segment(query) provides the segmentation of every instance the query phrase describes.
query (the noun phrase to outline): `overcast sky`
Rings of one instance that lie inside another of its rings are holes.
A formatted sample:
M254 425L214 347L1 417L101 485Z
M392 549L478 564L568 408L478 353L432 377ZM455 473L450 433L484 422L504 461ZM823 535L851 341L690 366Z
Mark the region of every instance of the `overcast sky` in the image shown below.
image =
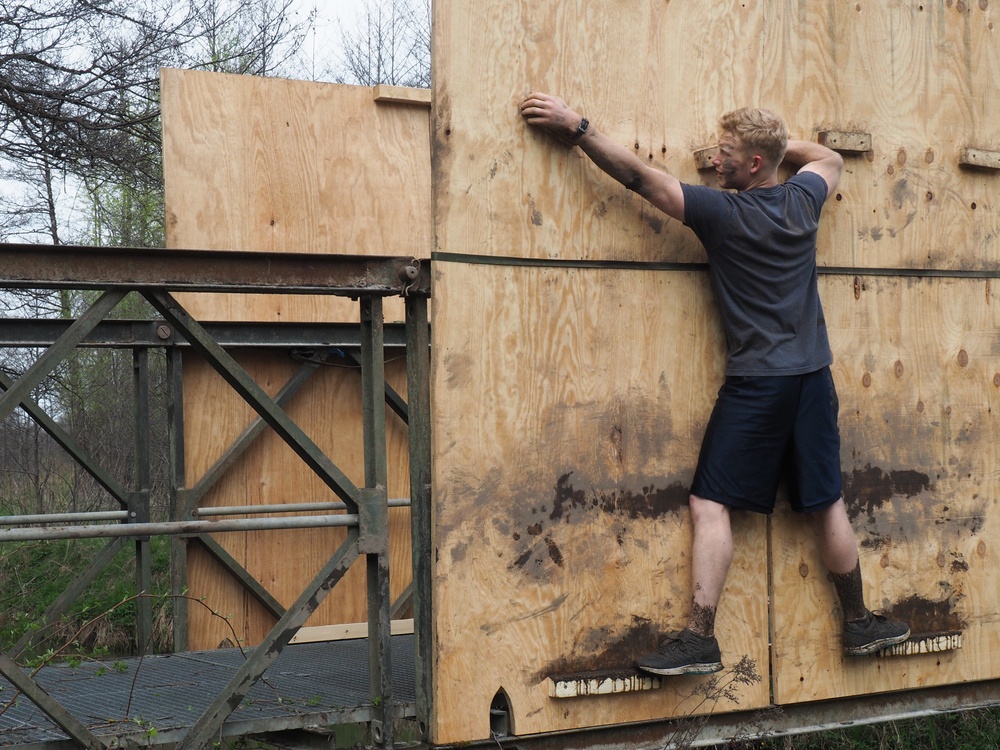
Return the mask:
M317 68L310 77L319 80L329 80L320 69L324 61L334 66L339 54L339 45L341 38L341 26L348 29L360 22L367 5L377 0L312 0L299 0L302 12L307 13L314 8L317 13L314 26L315 33L304 42L303 49L305 55L317 61Z

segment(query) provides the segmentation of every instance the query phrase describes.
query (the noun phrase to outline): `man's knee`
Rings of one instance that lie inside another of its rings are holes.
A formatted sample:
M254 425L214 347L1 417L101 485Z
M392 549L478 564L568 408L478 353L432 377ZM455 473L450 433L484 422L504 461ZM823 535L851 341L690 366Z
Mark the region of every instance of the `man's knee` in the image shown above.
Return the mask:
M729 512L728 507L716 501L700 497L692 494L689 498L689 504L692 521L694 525L709 524L728 520Z

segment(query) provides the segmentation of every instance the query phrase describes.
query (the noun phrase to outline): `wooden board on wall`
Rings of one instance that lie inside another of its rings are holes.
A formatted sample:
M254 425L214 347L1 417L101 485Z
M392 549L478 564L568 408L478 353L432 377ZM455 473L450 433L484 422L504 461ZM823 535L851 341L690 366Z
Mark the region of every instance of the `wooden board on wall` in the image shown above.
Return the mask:
M427 103L419 96L408 102L379 96L374 88L178 70L162 71L167 245L175 248L429 257L431 244L430 171ZM182 295L178 298L197 319L233 321L357 322L357 306L348 300L330 297L279 295ZM388 299L385 305L386 321L403 320L402 301Z
M363 442L360 423L361 375L352 367L321 367L286 407L288 414L358 487L364 484ZM214 539L285 607L290 606L343 540L344 529L332 528L220 533ZM339 499L272 430L267 430L220 480L200 504L209 507L331 501ZM189 648L194 649L215 648L228 639L235 646L233 633L242 645L256 645L274 624L276 619L199 545L191 543L188 564L189 594L204 601L204 606L189 607ZM194 355L185 357L185 461L190 485L204 474L257 414L202 360ZM367 618L365 569L363 563L354 565L307 622L307 627L362 622ZM301 365L286 354L248 350L235 353L239 362L268 393L275 394ZM392 598L397 598L411 581L409 509L390 509L390 578ZM408 433L398 416L387 413L388 491L390 499L409 496ZM386 364L386 380L405 397L405 362L401 359Z
M610 674L631 670L637 657L655 648L660 635L683 627L690 603L688 485L715 388L721 376L716 326L705 273L501 267L435 262L434 288L477 289L477 295L447 294L435 298L433 448L435 515L435 586L434 737L438 743L489 737L489 704L500 689L508 696L513 733L526 734L734 708L735 703L706 701L697 692L704 678L682 678L659 690L559 701L548 696L552 676L590 672ZM743 655L754 660L764 682L739 691L740 708L767 705L767 588L764 519L746 516L735 522L739 550L728 585L731 593L718 615L722 645L732 666ZM668 300L674 305L645 304L645 300Z
M715 185L712 171L698 173L692 153L716 141L718 114L739 106L767 106L785 115L791 136L814 140L821 129L871 134L872 152L849 156L838 196L827 208L820 240L820 262L832 266L964 268L1000 264L997 172L958 167L962 146L1000 151L1000 92L993 83L1000 68L1000 49L992 27L998 22L996 3L789 3L778 0L690 2L620 0L613 8L583 0L486 1L465 5L444 4L435 10L435 103L432 127L435 154L436 228L439 250L518 257L666 260L700 260L703 254L691 234L601 173L576 149L562 147L524 127L517 108L523 96L536 89L560 94L604 133L684 181Z
M841 425L845 499L858 536L869 607L908 620L915 635L962 632L961 649L902 658L848 659L840 656L840 608L817 554L815 539L801 519L779 513L773 525L775 699L783 703L994 678L1000 675L1000 636L995 601L1000 582L995 541L1000 528L997 446L1000 436L1000 300L990 279L910 279L847 276L826 277L823 285L833 346L838 354L834 369L841 400Z
M999 172L959 166L964 146L1000 151L1000 51L994 41L996 9L987 3L900 3L672 2L622 0L610 8L583 0L486 0L435 6L433 141L435 335L433 347L436 649L434 740L443 742L487 738L483 705L501 686L510 694L516 734L685 713L677 698L687 687L670 682L650 704L646 694L562 701L544 698L534 679L543 665L588 641L597 621L620 623L617 595L646 608L658 592L628 586L656 579L688 549L681 512L674 532L654 535L643 521L627 526L642 548L623 563L629 573L596 586L587 560L601 549L558 548L564 568L545 561L547 524L532 538L548 576L526 586L497 555L517 558L531 509L550 508L561 475L586 478L595 489L610 481L596 456L615 434L610 425L623 388L664 421L685 413L686 433L656 421L647 441L654 452L668 442L676 452L659 455L659 470L684 484L718 381L722 345L704 301L686 284L658 294L640 270L567 271L577 261L703 261L693 235L602 174L578 150L561 146L523 125L517 105L533 89L560 94L601 130L649 162L690 183L714 184L714 174L698 171L692 154L717 140L717 115L740 105L765 106L785 114L792 136L815 140L823 130L870 136L870 151L847 154L840 188L826 206L818 245L821 266L992 271L1000 267ZM827 299L844 421L844 467L873 608L943 600L951 586L954 621L964 623L980 658L976 677L996 676L991 603L966 570L988 570L992 554L979 535L996 524L989 473L991 428L983 412L992 395L965 383L983 432L970 439L971 426L932 426L914 409L913 392L885 391L888 404L874 404L859 372L863 350L880 363L907 340L904 367L927 373L918 397L926 406L948 402L958 383L930 373L953 365L941 343L905 338L907 320L952 325L983 313L946 282L887 281L881 300L907 312L892 316L872 302L870 326L859 325L851 278L848 292ZM775 554L776 620L775 697L790 702L957 681L974 653L842 663L832 597L799 521L780 511L757 555ZM719 623L725 658L766 649L767 630ZM892 492L894 472L936 472L948 454L948 481L912 497ZM927 522L890 535L885 528L903 502L924 502ZM722 610L757 599L754 576L730 578ZM677 569L666 626L683 623L687 569ZM552 422L552 414L577 414L581 377L594 415ZM946 445L938 455L894 437L926 435ZM605 518L595 511L584 521L586 541L601 540ZM891 497L871 520L860 504L886 490ZM873 547L872 528L891 546L891 554ZM982 525L974 532L967 517L982 504ZM888 412L896 416L896 433L877 423ZM660 369L671 387L666 397L656 391ZM452 624L456 619L481 625L476 635ZM605 647L625 631L606 624ZM596 352L611 343L613 366ZM901 581L905 566L915 567L917 579ZM860 478L874 479L875 489L859 489ZM853 406L871 425L852 422ZM688 377L673 377L681 359ZM825 293L840 283L824 277ZM536 265L513 270L520 258Z
M428 256L430 252L430 189L427 92L409 90L410 99L371 88L166 69L162 74L167 230L169 248ZM216 540L287 607L333 552L344 532L332 529L221 534ZM315 377L314 383L295 396L291 407L303 428L359 487L363 484L361 404L357 371L330 367ZM211 369L192 355L185 363L187 484L192 487L254 415ZM189 647L211 648L232 637L228 625L211 612L231 616L239 641L256 644L275 620L199 546L192 543L189 564L190 595L205 598L206 607L190 607ZM284 503L326 498L331 494L270 431L224 478L204 504ZM181 294L177 298L200 320L283 322L352 322L360 319L358 302L329 296ZM317 626L365 621L366 585L362 567L356 565L307 624ZM396 597L410 581L409 511L390 510L392 593ZM387 411L391 497L409 496L407 436L397 417ZM286 353L244 352L243 360L264 389L275 393L297 366ZM387 365L387 378L399 393L405 392L404 359ZM385 299L385 320L403 320L402 300Z

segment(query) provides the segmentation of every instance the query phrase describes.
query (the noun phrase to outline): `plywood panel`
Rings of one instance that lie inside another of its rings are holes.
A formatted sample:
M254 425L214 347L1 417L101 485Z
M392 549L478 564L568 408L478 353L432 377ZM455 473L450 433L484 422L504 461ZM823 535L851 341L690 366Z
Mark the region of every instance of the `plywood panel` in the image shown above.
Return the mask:
M428 256L431 249L427 97L408 100L395 90L390 103L370 88L165 69L162 76L168 247L234 250ZM284 605L290 604L343 538L342 530L310 530L218 535L218 541ZM363 484L360 391L356 372L329 368L294 398L291 414L359 486ZM189 357L184 377L188 482L193 484L255 415L204 363ZM332 494L273 433L261 438L205 501L209 504L257 504L329 498ZM282 295L183 295L178 297L196 318L207 320L281 322L358 322L358 303L346 299ZM229 614L242 642L256 644L274 620L202 551L194 547L189 563L190 590L217 612ZM365 577L360 565L336 589L308 624L317 626L365 620ZM390 510L392 591L397 596L410 581L408 510ZM273 394L285 382L295 365L286 354L245 353L243 358L260 384ZM408 496L406 436L396 417L389 414L390 497ZM191 607L190 646L212 648L228 635L228 626L203 608ZM405 370L401 359L386 371L398 391L404 387ZM402 320L402 301L389 299L384 304L386 320Z
M656 691L570 700L548 698L549 676L595 670L616 671L632 669L636 657L656 646L658 634L684 626L691 595L687 562L690 539L687 510L688 485L710 405L721 376L716 326L704 274L606 270L502 268L460 263L434 263L434 288L476 289L476 295L450 294L436 298L433 377L435 524L435 742L488 738L490 702L500 688L509 696L515 733L522 734L735 708L735 704L706 702L697 692L704 678L681 678ZM740 708L767 703L767 605L763 518L743 517L736 522L737 554L727 595L719 613L719 633L729 667L745 655L755 660L765 682L739 692ZM645 303L670 299L671 305Z
M168 247L236 250L429 257L431 243L428 108L423 102L376 101L373 88L165 69L162 73L165 177ZM344 299L279 295L182 295L180 299L198 319L270 321L358 321L357 306ZM386 320L403 320L401 300L386 300Z
M597 554L607 520L595 512L587 550L568 547L551 533L549 516L565 474L596 488L610 481L597 446L614 439L606 421L622 401L622 388L660 415L645 444L676 448L657 465L685 485L712 398L704 390L718 373L721 344L704 300L692 301L693 288L669 272L669 293L654 293L638 268L613 282L571 266L581 261L702 261L703 255L692 235L602 174L577 150L559 146L522 123L517 104L533 89L561 94L597 127L651 163L691 183L714 184L713 175L698 171L692 153L715 141L717 115L740 105L771 107L786 116L792 136L814 140L822 129L870 135L872 151L847 156L839 191L825 209L818 246L821 266L989 271L1000 266L997 172L958 167L960 148L1000 149L1000 95L992 82L1000 72L995 3L797 3L774 0L687 3L647 0L486 0L435 6L434 104L432 116L435 264L434 386L437 648L435 740L485 738L483 703L501 686L511 694L517 734L685 712L672 683L651 710L640 696L553 703L526 674L587 639L622 591L635 611L655 593L610 575L597 559L574 567L565 561ZM987 610L993 573L973 585L969 578L991 566L992 426L972 436L989 413L994 364L968 378L977 356L989 356L990 294L964 280L881 279L854 297L854 278L823 277L844 419L844 467L872 606L962 626L985 663L996 648ZM965 679L971 651L929 658L841 662L835 600L801 520L781 510L758 554L774 554L775 697L780 701L809 700ZM629 526L645 552L629 559L628 570L655 577L659 566L688 552L681 511L675 528L647 541L644 521ZM529 585L511 574L509 559L527 553L549 575ZM730 581L723 608L756 599L756 580L744 574ZM756 654L768 632L755 627L738 630L738 645ZM670 591L670 624L682 623L686 592L681 584ZM959 391L975 405L975 422L954 418ZM595 605L582 596L599 569L603 599ZM626 627L606 626L601 644L622 644ZM583 402L599 415L566 420L552 415L579 414ZM519 525L540 531L523 550ZM615 350L608 364L593 351L605 342ZM554 566L547 539L556 545L565 568ZM689 431L670 422L683 412ZM652 383L670 383L665 396Z
M849 156L838 197L828 206L820 240L820 260L828 266L996 267L1000 259L996 172L959 169L957 158L962 145L1000 149L1000 92L990 83L1000 63L995 36L995 3L790 3L785 1L665 3L654 0L621 0L612 7L578 0L489 1L436 8L434 144L437 234L440 250L533 258L699 259L702 253L688 232L600 173L576 150L561 148L522 125L516 108L523 95L536 89L558 92L616 140L685 181L714 183L714 175L697 173L692 152L715 141L717 115L739 105L769 106L785 115L793 136L810 139L826 129L869 133L874 143L872 153Z
M1000 585L995 546L1000 520L996 511L998 467L995 448L1000 436L1000 359L998 298L991 281L978 279L904 279L861 277L858 283L850 276L824 279L831 335L838 358L834 369L840 395L846 501L858 535L870 607L908 619L915 634L963 631L961 650L903 658L843 659L839 649L841 614L816 552L815 538L790 514L779 514L774 523L774 632L776 700L782 703L1000 677L1000 628L997 624L995 594Z
M364 486L363 446L360 419L360 376L356 368L326 367L320 369L286 407L290 416L356 485ZM343 529L299 529L216 534L216 538L283 606L290 606L344 538ZM201 503L208 506L245 505L337 500L333 492L314 475L282 440L270 430L263 434L225 475ZM192 355L185 359L185 388L186 456L189 484L194 484L256 415L205 362ZM267 633L275 620L247 593L234 584L228 575L203 552L195 552L189 560L189 586L192 597L203 598L207 607L191 607L188 645L194 649L216 647L223 638L232 638L228 626L211 612L232 616L231 623L244 643L254 645ZM306 625L325 625L366 621L366 584L363 564L353 566L345 579L336 586ZM392 597L398 597L411 580L409 518L407 508L390 510L390 568ZM392 413L387 413L388 497L408 497L408 433L402 421ZM256 351L239 352L238 360L267 392L275 394L299 366L287 354ZM396 359L386 365L387 382L405 396L405 359Z

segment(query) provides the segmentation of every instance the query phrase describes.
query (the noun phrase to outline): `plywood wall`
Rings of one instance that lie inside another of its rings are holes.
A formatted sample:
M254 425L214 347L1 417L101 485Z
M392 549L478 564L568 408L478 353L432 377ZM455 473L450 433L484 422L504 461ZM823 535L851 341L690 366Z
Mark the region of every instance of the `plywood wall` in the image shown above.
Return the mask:
M428 149L428 109L418 96L410 102L380 99L376 88L165 69L162 73L167 246L179 248L427 257L430 246L430 163ZM179 299L200 320L298 321L303 322L358 321L357 306L340 298L283 295L182 295ZM385 320L403 321L402 300L386 300Z
M964 648L936 655L843 661L837 604L803 520L781 510L770 522L740 517L738 554L720 610L718 628L726 664L750 655L780 704L998 676L1000 627L993 595L1000 585L991 532L999 522L993 450L1000 368L992 277L1000 266L1000 174L958 165L961 148L1000 150L1000 50L995 3L676 1L486 0L435 5L433 138L435 326L433 352L436 661L432 737L438 743L487 738L489 701L501 688L509 699L516 734L758 706L768 701L767 687L742 688L736 704L694 701L698 678L671 679L658 691L573 699L550 699L542 684L554 671L624 667L662 631L683 624L688 607L686 487L722 369L720 337L704 275L693 270L653 270L643 263L696 263L705 260L692 234L598 172L579 151L559 146L523 126L517 104L533 89L561 94L600 129L649 162L691 183L715 184L697 169L692 152L716 142L718 114L741 105L767 106L785 114L792 136L814 140L821 129L867 134L872 149L847 156L841 186L826 208L819 243L819 263L844 270L821 278L840 394L845 494L860 544L870 606L908 617L917 631L963 630ZM775 638L769 667L768 624Z
M426 96L382 100L377 89L167 69L162 75L167 228L168 247L255 251L428 256L430 245L430 166ZM356 485L364 485L359 371L350 367L324 367L287 407L294 419ZM219 534L216 540L285 606L290 605L335 549L343 535L338 529ZM207 605L190 607L189 647L213 648L226 639L253 645L269 630L275 620L198 545L191 544L189 560L189 590ZM184 358L186 485L192 486L256 415L194 354ZM331 500L333 495L272 432L259 439L202 502L208 505L234 505ZM200 320L275 322L357 322L360 318L359 303L347 299L280 295L225 295L183 294L178 299ZM355 566L309 621L310 626L358 622L366 620L366 588L363 567ZM267 392L276 393L298 366L289 352L240 351L240 361ZM389 498L408 497L408 435L400 419L387 410ZM411 580L409 512L390 510L391 590L397 597ZM405 397L405 359L387 363L387 382ZM402 300L385 300L386 320L402 320Z
M343 528L256 531L215 534L216 541L285 607L290 606L345 538ZM285 411L358 487L364 486L364 463L360 421L361 382L355 369L324 367L294 396ZM274 624L276 619L198 544L188 544L188 593L205 605L189 607L189 648L215 648L226 641L250 645L258 643ZM270 430L263 434L200 503L209 507L333 501L339 498ZM188 478L201 478L257 414L202 359L194 356L185 357L185 461ZM365 567L355 564L308 621L306 627L363 622L367 620ZM238 361L267 392L274 395L300 366L288 354L247 350L236 353ZM397 598L411 581L409 514L406 508L390 509L390 580L392 597ZM389 498L409 497L407 427L392 413L387 419ZM405 395L405 362L397 359L387 365L387 382Z

